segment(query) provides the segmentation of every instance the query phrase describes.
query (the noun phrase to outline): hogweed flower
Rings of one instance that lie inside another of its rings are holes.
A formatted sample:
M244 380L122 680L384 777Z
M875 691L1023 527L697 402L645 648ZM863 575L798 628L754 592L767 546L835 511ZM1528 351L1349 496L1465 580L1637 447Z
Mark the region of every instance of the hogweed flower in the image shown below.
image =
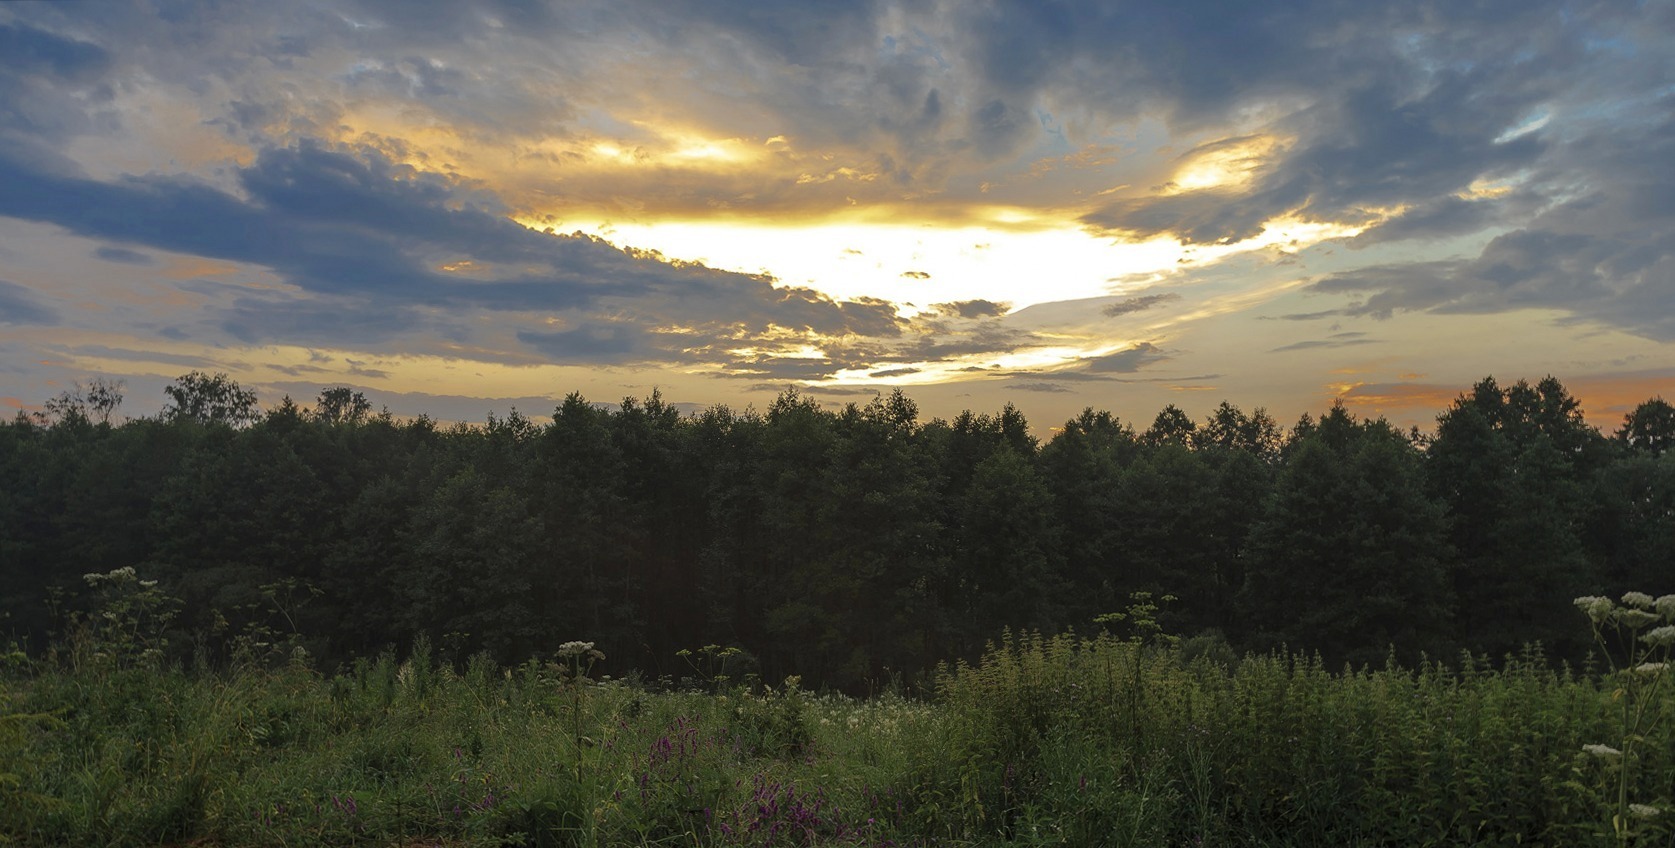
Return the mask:
M1661 620L1658 615L1641 609L1619 609L1614 612L1613 617L1617 623L1633 629L1641 628Z
M1645 819L1650 819L1655 818L1661 815L1663 811L1658 807L1650 805L1635 803L1628 804L1629 813L1638 818Z
M1604 759L1612 759L1622 757L1622 752L1619 750L1610 746L1601 744L1588 744L1581 747L1582 749L1587 754Z
M1654 602L1654 606L1657 612L1667 620L1675 621L1675 593L1658 597Z
M1614 609L1614 605L1609 598L1601 596L1583 596L1575 599L1573 603L1596 624L1603 623Z
M1646 662L1636 666L1632 669L1637 673L1649 675L1660 673L1666 669L1668 664L1664 662Z
M556 652L557 656L561 658L578 658L592 662L600 661L605 659L605 655L594 647L595 642L571 641L560 645Z
M1668 647L1675 644L1675 625L1665 625L1653 629L1640 637L1642 641L1653 647Z
M1647 593L1636 591L1628 591L1622 597L1622 603L1626 605L1643 609L1650 609L1654 607L1655 603L1655 599Z

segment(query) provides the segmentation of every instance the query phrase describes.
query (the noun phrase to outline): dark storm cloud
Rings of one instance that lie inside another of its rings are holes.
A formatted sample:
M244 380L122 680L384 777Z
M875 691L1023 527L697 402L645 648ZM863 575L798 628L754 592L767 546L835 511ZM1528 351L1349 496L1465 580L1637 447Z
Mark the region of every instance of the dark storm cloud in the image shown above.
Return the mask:
M0 279L0 324L23 325L57 325L61 320L56 312L42 303L29 288Z

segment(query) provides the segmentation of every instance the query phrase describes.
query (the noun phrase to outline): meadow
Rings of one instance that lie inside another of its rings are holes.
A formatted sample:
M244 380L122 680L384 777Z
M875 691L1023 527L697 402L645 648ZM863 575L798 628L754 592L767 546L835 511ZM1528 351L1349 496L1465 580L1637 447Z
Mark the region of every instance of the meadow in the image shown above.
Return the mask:
M1417 665L1328 669L1318 659L1279 652L1238 657L1218 644L1163 636L1140 603L1098 635L1008 635L976 662L943 667L924 692L890 687L866 699L805 691L795 678L772 685L727 678L727 652L714 646L687 653L694 674L685 681L612 680L594 669L608 646L569 642L550 658L504 668L483 655L448 662L422 642L405 658L386 653L325 674L291 643L247 641L232 666L212 673L165 663L143 636L143 589L41 658L9 654L0 701L0 841L15 845L374 846L757 846L1058 845L1185 846L1670 845L1675 775L1675 710L1666 694L1675 597L1579 598L1578 628L1599 636L1597 661L1580 669L1556 668L1534 650L1493 662L1468 656Z

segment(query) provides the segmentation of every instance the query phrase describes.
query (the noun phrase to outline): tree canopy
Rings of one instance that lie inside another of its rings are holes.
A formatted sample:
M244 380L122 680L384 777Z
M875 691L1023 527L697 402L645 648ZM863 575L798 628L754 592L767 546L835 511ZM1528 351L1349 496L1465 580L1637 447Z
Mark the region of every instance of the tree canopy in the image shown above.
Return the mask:
M184 602L173 642L214 663L234 633L294 629L318 658L338 663L422 636L457 655L485 650L508 662L545 654L578 637L611 645L612 663L652 674L679 674L675 651L711 643L743 648L766 676L800 672L810 682L853 687L974 654L1004 629L1087 630L1139 592L1176 598L1159 613L1166 628L1257 649L1282 644L1354 663L1462 649L1500 654L1539 640L1557 657L1579 659L1566 608L1571 597L1656 586L1675 553L1675 414L1660 398L1641 404L1610 437L1584 424L1579 405L1555 378L1506 386L1485 378L1439 414L1435 435L1425 439L1334 406L1284 432L1269 415L1223 403L1199 423L1171 405L1142 434L1110 414L1089 408L1039 443L1016 407L927 421L903 392L831 408L790 389L761 412L720 407L683 417L658 394L605 406L570 393L543 424L515 412L477 427L392 418L349 387L327 387L308 408L286 400L267 410L227 375L190 372L170 386L161 416L120 420L121 384L96 380L59 398L43 413L0 426L0 622L37 646L78 602L82 573L132 566Z

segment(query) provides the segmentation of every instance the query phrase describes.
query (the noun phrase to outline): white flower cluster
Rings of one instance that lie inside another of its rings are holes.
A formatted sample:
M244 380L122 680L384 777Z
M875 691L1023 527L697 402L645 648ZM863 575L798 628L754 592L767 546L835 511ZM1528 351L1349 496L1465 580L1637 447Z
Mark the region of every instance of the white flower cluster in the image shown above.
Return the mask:
M1654 647L1669 647L1675 644L1675 625L1665 625L1653 629L1640 637L1642 641Z
M1645 592L1631 591L1623 594L1620 607L1606 596L1584 596L1574 599L1573 604L1596 625L1612 623L1638 629L1660 621L1675 622L1675 595L1666 595L1655 598Z
M596 650L594 642L575 641L568 641L559 646L556 653L558 657L564 658L579 657L594 661L605 659L605 655L600 651Z
M1609 598L1602 596L1584 596L1574 599L1574 605L1591 619L1595 624L1602 624L1609 618L1615 607Z
M1628 606L1643 609L1652 609L1655 604L1655 599L1647 593L1635 591L1626 592L1622 597L1622 603Z
M886 694L870 699L856 699L840 695L825 695L810 700L809 705L816 715L820 726L845 728L874 737L888 737L922 727L937 720L938 714L935 709L926 704Z
M1650 805L1635 803L1628 804L1629 812L1634 816L1641 819L1650 819L1658 817L1663 812L1660 808Z
M135 569L131 566L124 566L105 573L88 573L83 575L83 579L91 586L97 586L103 583L134 583L137 577Z
M1581 747L1583 751L1593 756L1605 759L1611 759L1621 757L1622 753L1621 751L1613 747L1601 744L1587 744Z

